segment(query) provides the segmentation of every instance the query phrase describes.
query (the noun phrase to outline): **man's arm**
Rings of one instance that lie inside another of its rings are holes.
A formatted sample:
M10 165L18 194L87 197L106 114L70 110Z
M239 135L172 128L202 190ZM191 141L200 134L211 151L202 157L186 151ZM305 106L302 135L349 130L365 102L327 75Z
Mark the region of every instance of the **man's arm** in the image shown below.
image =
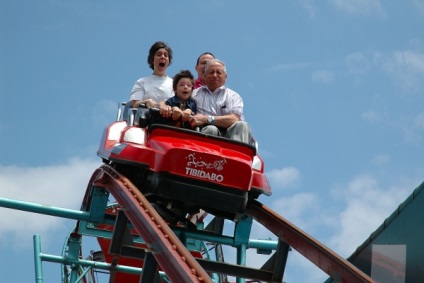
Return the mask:
M231 114L220 116L212 116L211 115L212 120L213 121L209 122L209 118L210 116L201 114L197 114L191 118L190 119L190 125L194 128L199 126L208 125L214 125L218 127L224 128L226 129L233 125L235 122L240 121L240 117L239 116L235 114Z

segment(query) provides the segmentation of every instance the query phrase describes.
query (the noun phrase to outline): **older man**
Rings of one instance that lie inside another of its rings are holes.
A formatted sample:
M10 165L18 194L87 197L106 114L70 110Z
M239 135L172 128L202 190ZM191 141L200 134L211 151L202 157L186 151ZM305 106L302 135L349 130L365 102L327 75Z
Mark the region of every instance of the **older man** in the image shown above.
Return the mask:
M225 137L247 143L253 145L253 140L249 125L244 121L243 110L243 101L240 95L234 91L226 87L225 84L227 77L226 67L224 63L217 59L212 59L207 62L204 72L206 85L194 90L192 96L197 105L197 114L190 119L190 123L192 128L200 126L203 133Z

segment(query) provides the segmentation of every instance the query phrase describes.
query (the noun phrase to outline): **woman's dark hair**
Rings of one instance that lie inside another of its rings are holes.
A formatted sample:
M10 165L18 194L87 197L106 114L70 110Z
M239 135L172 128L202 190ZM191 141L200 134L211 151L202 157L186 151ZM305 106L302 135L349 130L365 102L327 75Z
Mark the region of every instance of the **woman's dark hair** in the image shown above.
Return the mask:
M161 41L157 41L150 48L148 57L147 62L152 70L154 70L154 66L153 61L154 63L154 57L156 53L159 49L163 48L168 52L169 64L170 65L171 65L173 56L172 49L165 43Z
M176 74L173 79L173 90L176 91L177 87L177 85L181 79L186 78L190 79L194 88L194 77L190 71L188 70L182 70Z

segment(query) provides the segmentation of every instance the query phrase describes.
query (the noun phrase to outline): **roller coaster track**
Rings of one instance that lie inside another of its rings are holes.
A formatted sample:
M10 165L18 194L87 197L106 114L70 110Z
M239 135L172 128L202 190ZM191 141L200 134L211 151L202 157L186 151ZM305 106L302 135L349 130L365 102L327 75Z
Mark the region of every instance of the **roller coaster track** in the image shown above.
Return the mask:
M172 282L212 282L209 276L206 272L193 257L165 222L146 199L134 185L126 178L107 165L104 165L93 173L94 180L93 185L97 187L103 187L109 191L123 208L125 214L139 234L144 240L160 266Z
M374 282L371 278L346 260L342 258L327 247L319 242L279 215L264 205L256 201L252 201L249 205L246 214L251 216L269 230L279 237L279 239L285 242L326 273L336 282L347 282L351 283L362 282Z
M196 260L137 188L126 178L108 165L104 165L95 171L90 182L96 187L102 187L109 191L123 208L125 214L145 242L160 266L172 282L213 282L203 267L208 267L201 259ZM253 200L248 206L246 213L278 237L281 247L277 251L272 262L273 268L266 268L273 270L273 274L262 277L268 282L282 282L283 275L289 246L293 248L326 273L336 282L355 283L370 283L374 282L371 278L350 263L270 209L259 202ZM140 282L144 282L142 278Z

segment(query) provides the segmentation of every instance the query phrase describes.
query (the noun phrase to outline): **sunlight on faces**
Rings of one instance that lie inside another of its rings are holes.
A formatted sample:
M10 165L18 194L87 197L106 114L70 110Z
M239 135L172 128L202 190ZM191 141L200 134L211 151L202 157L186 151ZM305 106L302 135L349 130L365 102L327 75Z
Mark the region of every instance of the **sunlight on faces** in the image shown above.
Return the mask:
M192 93L193 86L192 82L190 78L181 78L178 83L177 86L176 93L181 102L184 102L188 100Z
M198 64L195 68L198 74L198 77L203 81L205 81L205 77L204 73L205 67L208 61L209 61L215 58L212 55L208 54L204 54L199 58L199 62Z
M95 169L99 167L100 163L98 160L81 159L75 158L62 165L52 166L23 168L14 166L4 166L0 167L0 196L4 198L52 206L69 209L79 210L89 180ZM8 217L0 217L0 239L3 240L12 234L14 236L13 243L17 245L32 245L32 235L43 233L63 227L64 219L60 218L5 208L0 208L3 214L7 213ZM26 241L21 241L24 236Z
M205 73L206 83L208 87L212 92L216 90L218 88L224 85L227 77L227 75L222 64L218 62L212 62L209 66L205 71Z
M165 48L161 48L155 53L154 58L153 64L154 66L154 70L160 70L164 71L169 64L169 56L168 52Z

